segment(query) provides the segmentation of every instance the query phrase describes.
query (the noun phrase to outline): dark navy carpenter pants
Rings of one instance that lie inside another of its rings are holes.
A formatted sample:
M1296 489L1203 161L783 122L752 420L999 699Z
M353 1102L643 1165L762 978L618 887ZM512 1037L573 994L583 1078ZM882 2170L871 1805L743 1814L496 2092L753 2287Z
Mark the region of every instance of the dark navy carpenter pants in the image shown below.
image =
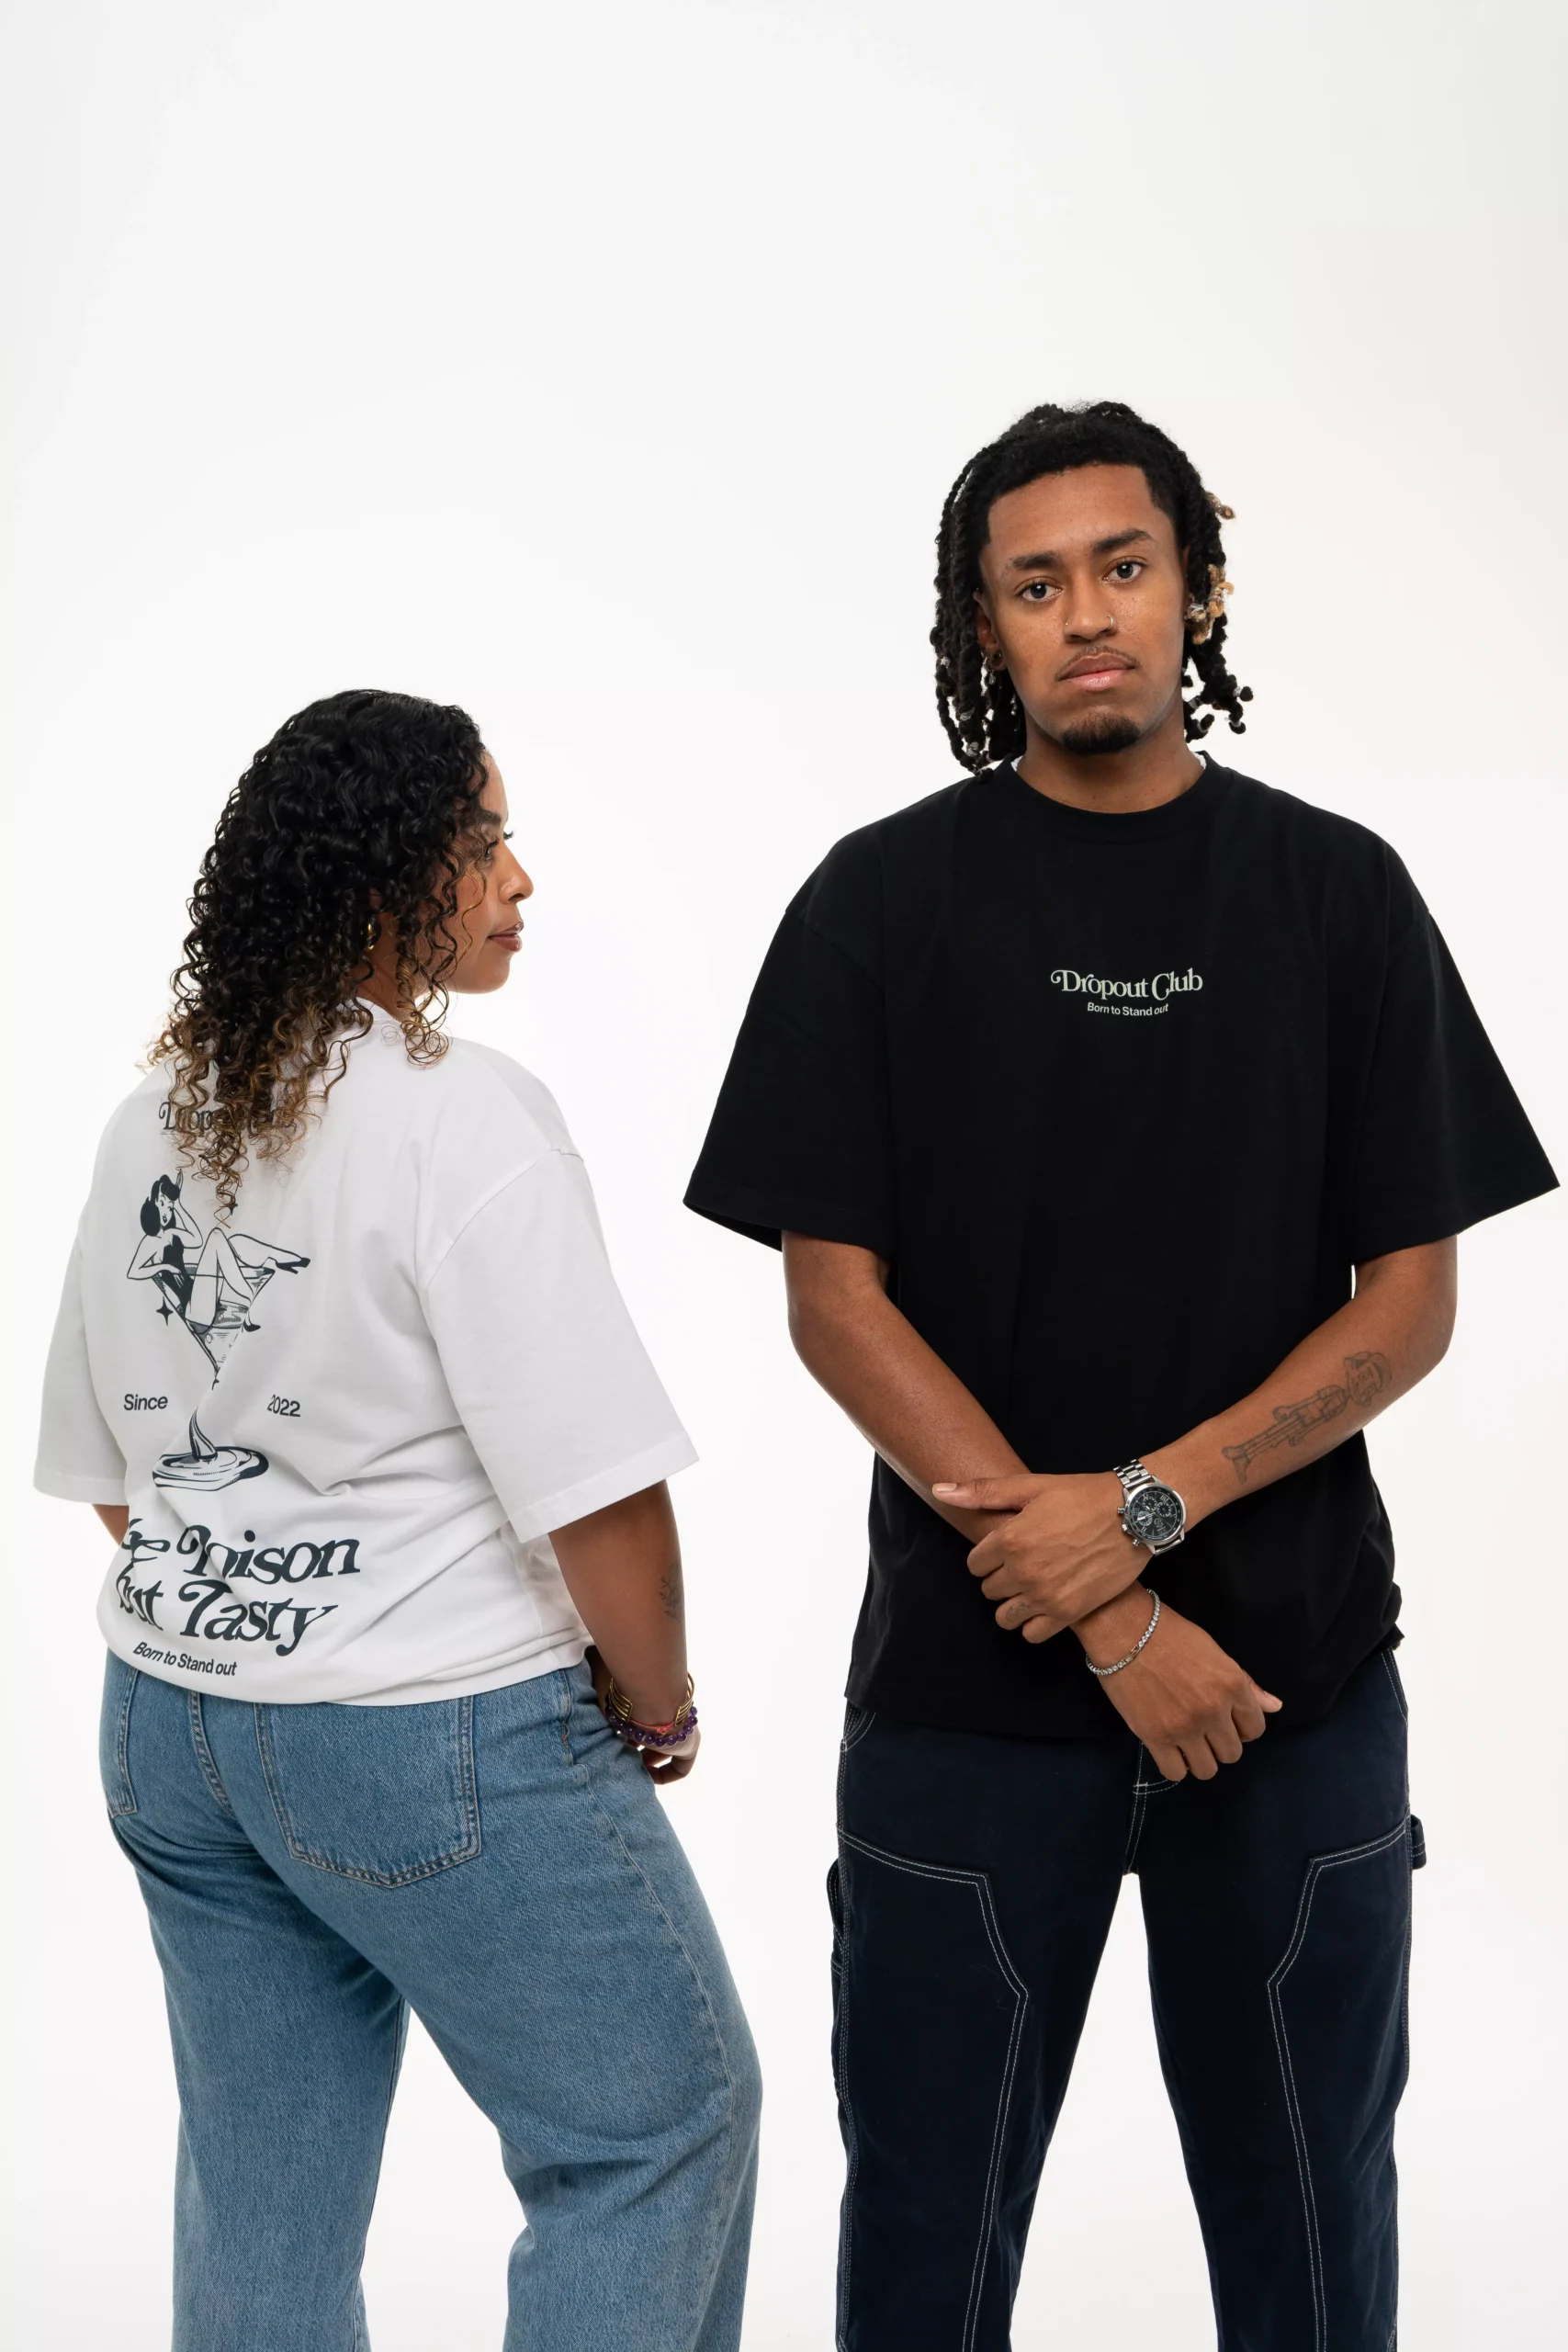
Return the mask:
M840 1858L829 1881L834 1917L835 2069L848 2164L839 2262L840 2352L1004 2352L1033 2199L1124 1872L1139 1876L1158 2045L1208 2256L1221 2352L1390 2352L1397 2322L1393 2119L1407 2071L1406 2002L1413 1867L1424 1858L1407 1802L1404 1701L1392 1655L1367 1660L1325 1720L1291 1731L1279 1722L1212 1781L1167 1782L1130 1733L1091 1740L1032 1739L931 1729L850 1708L840 1777Z

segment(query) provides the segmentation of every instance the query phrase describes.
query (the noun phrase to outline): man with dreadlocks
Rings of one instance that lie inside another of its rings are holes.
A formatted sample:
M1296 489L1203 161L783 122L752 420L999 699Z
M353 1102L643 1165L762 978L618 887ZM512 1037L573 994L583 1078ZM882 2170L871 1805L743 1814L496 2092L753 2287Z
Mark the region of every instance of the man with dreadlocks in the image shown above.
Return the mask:
M869 1582L852 1648L833 1903L836 2075L850 2170L841 2232L840 2343L847 2352L998 2352L1005 2345L1031 2208L1123 1873L1139 1875L1159 2046L1205 2239L1223 2342L1256 2352L1387 2352L1396 2316L1393 2120L1405 2074L1404 1981L1419 1825L1409 1815L1392 1542L1359 1431L1439 1361L1452 1328L1457 1233L1555 1182L1421 899L1392 850L1358 825L1226 770L1193 749L1221 711L1239 733L1247 695L1227 669L1223 507L1170 439L1119 403L1034 410L964 467L942 514L935 642L939 711L966 779L841 841L790 905L758 981L689 1196L697 1211L783 1250L796 1350L876 1448Z

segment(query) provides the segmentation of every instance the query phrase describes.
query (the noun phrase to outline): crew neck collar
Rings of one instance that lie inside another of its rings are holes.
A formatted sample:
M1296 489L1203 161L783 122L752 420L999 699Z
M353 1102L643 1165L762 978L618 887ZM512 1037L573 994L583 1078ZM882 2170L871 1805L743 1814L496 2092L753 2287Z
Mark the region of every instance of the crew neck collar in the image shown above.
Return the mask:
M354 1001L371 1014L373 1027L401 1033L400 1024L382 1006L367 997L357 996Z
M988 785L1010 803L1033 811L1032 820L1062 836L1123 846L1163 838L1211 815L1222 796L1228 773L1205 754L1203 772L1184 793L1152 808L1127 812L1109 812L1082 808L1048 797L1025 782L1010 761L976 779Z

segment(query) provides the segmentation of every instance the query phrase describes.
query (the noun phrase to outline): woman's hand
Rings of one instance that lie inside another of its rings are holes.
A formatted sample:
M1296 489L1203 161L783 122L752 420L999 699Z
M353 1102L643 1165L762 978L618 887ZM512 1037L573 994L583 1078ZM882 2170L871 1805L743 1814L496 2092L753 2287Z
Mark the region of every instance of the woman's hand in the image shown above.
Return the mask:
M1141 1548L1128 1540L1118 1517L1123 1493L1115 1474L1025 1475L932 1485L932 1494L942 1504L964 1510L1007 1511L1012 1515L987 1534L968 1555L968 1566L987 1597L997 1603L996 1621L1005 1630L1018 1630L1032 1643L1043 1642L1127 1590L1140 1574Z
M639 1747L637 1751L646 1773L658 1783L671 1783L688 1777L694 1764L701 1739L700 1727L694 1727L684 1741L675 1747ZM604 1700L612 1679L610 1670L597 1647L590 1645L584 1657L592 1675L596 1700L607 1721L611 1720ZM651 1710L655 1720L672 1720L674 1710L685 1694L684 1683L668 1715L659 1709Z
M678 1539L667 1489L661 1483L551 1532L551 1541L567 1589L592 1639L586 1656L601 1708L612 1673L636 1720L653 1725L673 1721L688 1691L682 1574ZM645 1771L658 1783L677 1781L690 1772L697 1752L697 1734L677 1747L640 1750Z
M700 1727L694 1729L679 1747L657 1749L646 1748L637 1750L643 1769L657 1785L675 1782L687 1777L694 1767L701 1740Z
M1197 1625L1163 1602L1154 1634L1132 1661L1100 1686L1167 1780L1213 1779L1221 1765L1239 1760L1245 1745L1262 1736L1268 1715L1278 1712L1283 1702L1263 1690ZM1140 1587L1077 1631L1090 1663L1105 1667L1124 1657L1146 1628L1153 1607L1153 1598Z

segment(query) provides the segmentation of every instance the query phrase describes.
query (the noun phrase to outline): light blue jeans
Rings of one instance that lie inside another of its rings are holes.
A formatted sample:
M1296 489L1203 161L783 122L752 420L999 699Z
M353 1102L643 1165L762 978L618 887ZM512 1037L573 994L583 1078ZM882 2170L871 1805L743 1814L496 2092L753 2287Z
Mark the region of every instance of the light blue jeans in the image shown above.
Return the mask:
M103 1777L116 1835L138 1871L165 1982L181 2106L175 2215L175 2352L358 2352L367 2342L359 2274L409 2007L417 2012L464 2087L495 2124L526 2223L511 2254L508 2352L583 2352L608 2344L647 2352L732 2352L739 2340L754 2184L760 2092L756 2053L710 1917L653 1786L600 1715L584 1668L468 1698L388 1708L322 1704L263 1707L178 1689L109 1659L102 1728Z

